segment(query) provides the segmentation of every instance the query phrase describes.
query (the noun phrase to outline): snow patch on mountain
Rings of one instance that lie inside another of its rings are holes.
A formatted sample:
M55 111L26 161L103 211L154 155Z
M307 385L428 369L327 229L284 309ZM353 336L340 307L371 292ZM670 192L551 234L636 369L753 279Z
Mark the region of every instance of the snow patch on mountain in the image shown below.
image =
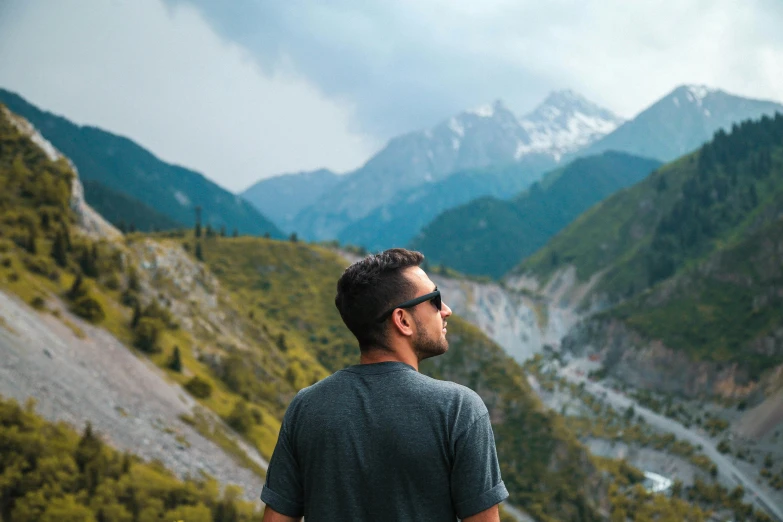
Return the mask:
M464 127L460 121L455 117L451 117L448 122L448 126L456 135L460 137L464 137L465 131Z
M701 106L703 101L706 96L717 91L718 90L704 85L687 85L688 95L689 101L693 101L699 106Z
M517 160L530 153L540 153L551 154L558 162L563 155L583 148L611 132L624 121L610 112L588 101L572 91L553 92L544 102L531 113L519 120L519 124L526 132L529 139L519 141L515 155Z
M474 114L480 117L490 118L494 116L495 113L494 106L490 104L485 104L480 106L473 109L466 111L470 114Z

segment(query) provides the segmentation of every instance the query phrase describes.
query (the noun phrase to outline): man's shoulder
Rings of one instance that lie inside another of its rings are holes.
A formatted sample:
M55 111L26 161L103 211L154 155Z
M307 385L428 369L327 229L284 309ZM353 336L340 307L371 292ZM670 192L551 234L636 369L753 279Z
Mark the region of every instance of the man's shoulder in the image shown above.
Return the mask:
M459 417L468 420L478 417L487 413L487 408L483 400L475 391L468 387L451 381L437 379L421 374L417 374L423 390L427 397L432 399L429 403L437 405L441 409L448 410L453 417Z
M465 401L479 405L483 405L483 401L477 393L468 387L451 381L439 380L428 376L411 369L411 371L398 372L398 376L407 381L406 386L443 399ZM333 388L342 386L345 380L353 379L349 369L343 369L299 391L293 401L298 402L306 402L309 398L319 396Z

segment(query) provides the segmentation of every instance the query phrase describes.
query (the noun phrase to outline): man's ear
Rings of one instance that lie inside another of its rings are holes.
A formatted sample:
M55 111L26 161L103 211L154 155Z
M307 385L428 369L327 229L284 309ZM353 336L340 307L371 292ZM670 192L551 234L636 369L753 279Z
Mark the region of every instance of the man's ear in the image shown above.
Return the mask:
M400 335L407 336L413 336L413 330L412 319L409 313L403 309L395 309L391 316L393 328L395 328Z

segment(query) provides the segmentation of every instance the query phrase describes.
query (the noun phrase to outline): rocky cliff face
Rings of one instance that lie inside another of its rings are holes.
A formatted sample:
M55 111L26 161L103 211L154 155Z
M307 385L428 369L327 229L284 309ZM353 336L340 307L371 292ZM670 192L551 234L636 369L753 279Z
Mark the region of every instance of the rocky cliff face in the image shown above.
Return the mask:
M598 356L609 375L632 387L690 398L702 398L706 396L718 396L726 398L744 398L757 389L758 383L752 380L747 371L735 363L726 364L707 361L694 361L681 351L672 350L659 341L646 339L616 319L607 318L599 320L593 319L578 323L563 340L562 350L580 356Z
M430 273L431 278L443 292L444 300L452 309L454 313L478 327L518 362L522 363L536 354L542 352L546 345L558 349L562 340L577 323L601 304L596 302L585 310L583 306L584 298L599 280L600 274L586 283L579 283L573 266L560 271L544 286L535 278L513 276L501 284L452 278Z

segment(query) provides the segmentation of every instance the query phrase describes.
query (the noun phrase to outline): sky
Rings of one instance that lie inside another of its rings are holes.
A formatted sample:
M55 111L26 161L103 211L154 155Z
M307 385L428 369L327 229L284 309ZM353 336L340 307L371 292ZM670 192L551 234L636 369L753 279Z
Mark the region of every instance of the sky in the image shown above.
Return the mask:
M454 114L500 98L519 115L529 112L553 90L570 89L629 119L681 84L704 84L744 96L783 101L783 2L777 0L559 0L402 0L369 2L358 0L232 0L1 0L0 5L0 86L14 91L42 109L131 138L166 161L193 168L235 193L268 176L325 167L341 173L357 168L394 136L432 126Z

